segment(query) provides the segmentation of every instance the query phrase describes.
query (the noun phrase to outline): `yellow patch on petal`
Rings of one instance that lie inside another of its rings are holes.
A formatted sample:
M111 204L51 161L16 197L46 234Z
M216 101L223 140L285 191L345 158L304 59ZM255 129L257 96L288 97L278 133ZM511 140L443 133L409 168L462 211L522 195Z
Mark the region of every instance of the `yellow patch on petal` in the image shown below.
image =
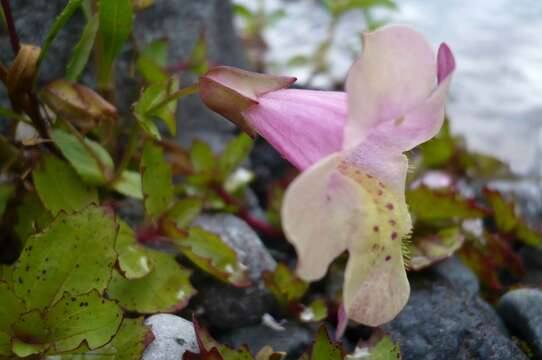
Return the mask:
M364 222L367 228L362 234L366 235L349 244L348 248L350 256L345 275L344 294L345 307L349 318L368 325L377 326L392 320L404 306L408 299L410 290L405 270L405 265L403 256L404 242L411 230L411 222L406 203L399 201L386 185L374 176L343 161L338 167L339 172L356 182L363 189L368 201L365 205L365 217Z

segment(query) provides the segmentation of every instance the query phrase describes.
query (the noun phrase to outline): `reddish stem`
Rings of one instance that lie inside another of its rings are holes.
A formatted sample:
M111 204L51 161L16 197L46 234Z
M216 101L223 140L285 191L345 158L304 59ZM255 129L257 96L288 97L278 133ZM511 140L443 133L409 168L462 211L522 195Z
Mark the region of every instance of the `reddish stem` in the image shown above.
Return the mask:
M11 46L15 54L19 53L20 47L20 41L16 30L14 18L13 17L9 0L1 0L1 2L7 26L11 44Z

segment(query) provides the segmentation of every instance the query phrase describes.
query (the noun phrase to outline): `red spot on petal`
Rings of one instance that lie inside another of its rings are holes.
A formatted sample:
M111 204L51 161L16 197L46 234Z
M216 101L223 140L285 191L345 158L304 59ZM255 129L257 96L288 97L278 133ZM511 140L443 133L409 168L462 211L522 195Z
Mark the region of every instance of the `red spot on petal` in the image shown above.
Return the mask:
M393 204L389 203L388 204L387 202L386 207L388 210L393 210L394 208Z
M377 194L380 196L384 195L383 194L383 191L382 190L378 190Z
M374 232L379 232L379 226L374 226L373 229Z
M369 174L366 174L366 177L369 179L373 179L373 176Z
M389 255L385 257L385 261L387 261L391 260L391 256Z
M389 222L391 226L395 226L396 225L396 221L394 220L390 220Z
M379 186L383 188L385 188L385 185L381 182L379 182Z
M397 232L393 232L391 235L391 239L394 240L396 240L398 236Z

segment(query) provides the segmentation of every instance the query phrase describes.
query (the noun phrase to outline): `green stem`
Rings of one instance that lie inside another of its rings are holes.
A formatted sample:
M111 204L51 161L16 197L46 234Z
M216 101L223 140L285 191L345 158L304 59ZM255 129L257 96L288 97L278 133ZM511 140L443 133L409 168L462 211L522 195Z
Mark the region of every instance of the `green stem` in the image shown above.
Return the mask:
M185 96L199 92L199 84L194 84L194 85L180 89L177 91L169 95L164 99L156 105L150 108L145 114L150 115L154 113L158 110L165 106L169 103L178 99Z

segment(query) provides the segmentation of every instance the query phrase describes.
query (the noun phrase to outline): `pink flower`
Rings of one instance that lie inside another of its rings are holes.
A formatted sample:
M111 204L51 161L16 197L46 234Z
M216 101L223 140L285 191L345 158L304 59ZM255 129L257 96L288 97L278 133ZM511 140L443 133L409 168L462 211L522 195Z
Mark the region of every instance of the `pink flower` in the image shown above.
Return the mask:
M455 65L452 53L445 43L441 45L436 59L431 48L422 35L407 27L389 26L375 32L364 34L364 50L360 59L351 67L346 84L346 93L285 89L294 79L267 76L224 67L214 69L202 79L201 97L208 106L229 118L250 133L258 133L268 140L282 155L303 172L286 191L282 212L283 228L288 239L296 248L298 255L298 275L309 282L324 276L330 263L346 249L349 253L343 290L344 309L348 318L367 325L377 326L392 320L406 304L410 291L404 265L405 241L412 227L404 195L408 161L403 153L435 136L443 124L445 102Z

